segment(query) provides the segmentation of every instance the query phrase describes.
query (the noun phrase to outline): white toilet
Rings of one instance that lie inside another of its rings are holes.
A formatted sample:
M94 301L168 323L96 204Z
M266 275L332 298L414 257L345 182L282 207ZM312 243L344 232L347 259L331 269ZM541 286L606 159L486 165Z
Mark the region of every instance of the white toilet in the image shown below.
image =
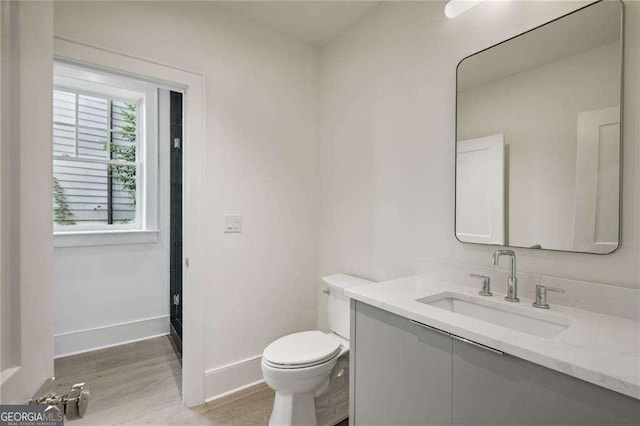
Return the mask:
M326 333L316 330L291 334L274 341L264 350L262 360L262 369L265 382L276 392L273 410L269 422L269 426L284 425L310 425L333 426L348 417L349 321L350 315L349 301L344 295L345 288L372 283L370 281L343 274L338 274L322 278L324 288L322 292L328 296L324 300L330 332Z

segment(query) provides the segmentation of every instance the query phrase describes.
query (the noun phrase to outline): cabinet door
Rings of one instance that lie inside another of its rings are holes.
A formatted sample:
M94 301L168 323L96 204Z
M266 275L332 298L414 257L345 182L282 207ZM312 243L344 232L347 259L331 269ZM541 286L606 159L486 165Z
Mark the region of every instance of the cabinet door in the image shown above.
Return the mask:
M355 321L351 338L354 347L352 368L355 367L353 379L352 424L363 425L451 425L451 414L452 340L450 336L416 325L408 320L357 301L352 317Z
M453 419L454 425L618 425L637 425L640 421L640 401L512 356L497 354L454 339L453 344Z

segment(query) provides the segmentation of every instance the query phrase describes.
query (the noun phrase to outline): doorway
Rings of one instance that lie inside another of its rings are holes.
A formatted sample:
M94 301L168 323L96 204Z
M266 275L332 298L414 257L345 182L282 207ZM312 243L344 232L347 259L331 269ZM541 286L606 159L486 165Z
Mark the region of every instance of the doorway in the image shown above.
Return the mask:
M53 272L60 275L66 271L88 271L92 273L91 279L66 279L66 275L56 281L69 284L70 290L59 293L50 274L40 274L36 280L29 275L18 280L22 294L45 294L48 303L41 306L42 321L31 321L14 328L18 339L29 344L11 360L16 367L10 371L12 379L2 383L3 402L11 396L15 401L23 401L32 397L35 389L42 385L42 377L53 376L53 358L74 353L84 357L80 352L109 345L103 338L125 339L131 341L137 338L137 332L142 328L147 336L168 334L169 316L167 298L169 290L169 246L162 254L166 262L164 267L140 268L150 263L139 245L151 247L153 242L158 240L157 213L143 207L143 197L157 196L157 181L144 178L149 184L149 191L136 191L135 205L131 202L134 194L132 188L129 195L121 194L130 210L139 207L141 212L148 215L143 218L149 229L145 231L134 230L134 220L120 219L122 229L115 233L103 233L99 235L72 233L54 239L51 233L51 209L42 210L47 214L34 215L34 225L19 235L19 241L26 241L35 248L43 246L41 250L23 261L31 264L36 258L42 272L49 270L53 263L63 259L71 266L61 271L58 264ZM85 68L89 63L92 70L101 70L119 77L135 77L144 76L143 82L154 83L161 87L179 87L183 92L185 132L189 140L188 151L183 151L185 188L188 182L189 191L183 191L183 246L185 255L191 258L190 267L186 260L183 269L184 288L180 303L187 303L188 309L183 312L182 325L183 331L182 368L181 389L183 403L189 407L201 404L205 401L204 373L205 365L203 333L203 284L202 280L203 226L203 206L202 197L189 195L202 193L203 171L203 131L204 127L203 76L197 73L67 40L55 38L54 56L56 61ZM49 202L51 195L51 158L45 155L47 162L40 161L37 168L33 166L28 184L17 187L22 196L44 198ZM108 141L115 147L126 147L130 140L119 138L127 131L108 131L102 128L109 119L100 121L101 129L83 129L82 142L94 142L92 153L106 157L105 152L110 152ZM42 74L39 69L51 72L50 55L31 55L43 59L35 74L16 74L15 79L29 81L24 87L30 87L37 92L39 97L24 99L39 99L34 110L41 111L42 99L51 97L53 87L50 77L42 76L34 88L35 76ZM112 303L113 309L95 309L95 302L109 302L110 298L126 294L133 290L140 290L143 279L126 286L133 275L123 270L125 268L153 271L145 280L154 284L150 291L164 290L158 294L158 299L152 298L148 290L142 298L129 297ZM51 120L43 118L51 115L51 105L45 105L50 114L36 114L41 118L23 128L21 135L37 134L37 137L19 138L21 144L36 140L27 148L41 152L45 144L50 144ZM75 305L89 310L89 314L116 316L103 324L87 320L90 316L76 313L67 324L54 318L55 312L72 312ZM131 102L125 92L86 93L86 87L79 87L75 105L82 95L82 101L94 101L84 97L117 97L119 101ZM112 240L117 236L122 245L117 251L122 256L116 261L106 261L101 254L102 248L110 247L116 251ZM134 170L135 165L124 164L127 160L108 158L123 176L127 177L126 171ZM135 305L139 311L147 310L140 320L122 314L122 309ZM19 21L41 23L39 12L46 8L30 8L24 11L26 16L36 15L33 20L28 19ZM101 271L118 274L117 279L107 280L106 285L89 287L86 283L94 283L106 277ZM87 267L87 256L101 258L102 270ZM108 214L108 202L97 203L92 209L96 215ZM78 191L67 190L67 204L78 201L74 197L100 194L71 193ZM18 304L16 317L29 314L28 305L22 306ZM28 25L20 28L20 33L38 33L38 28ZM51 242L60 248L58 259L54 261L55 255L51 253ZM147 112L157 118L157 110L153 108L135 109L140 112ZM80 261L74 261L71 252L80 252L85 257ZM54 309L51 297L57 297L56 303L65 304L63 309ZM65 212L75 213L70 209L60 209L60 222L65 221ZM90 298L93 303L77 303L80 296ZM142 170L158 163L155 159L142 165ZM164 307L164 312L155 313L148 310L158 306ZM92 291L93 287L110 290L105 294ZM81 236L87 243L83 248L76 243ZM61 158L60 162L78 161L78 158ZM157 130L154 126L145 126L147 133ZM102 175L90 179L99 179L102 186L104 179ZM80 345L81 341L89 341L92 346ZM58 342L55 356L53 347L54 340ZM8 81L13 81L14 74L7 74ZM115 285L126 285L124 289L114 289ZM107 104L107 108L96 108L105 111L113 111ZM68 130L70 123L65 126L55 130ZM76 132L66 132L69 140ZM19 263L24 270L34 270ZM148 154L149 150L143 149L140 154ZM77 116L70 112L67 119ZM66 85L61 84L59 89L67 89ZM115 124L126 127L125 122ZM124 355L125 351L113 347ZM169 204L164 211L169 214ZM88 131L101 133L96 136ZM82 144L66 144L74 147ZM84 218L79 214L74 218ZM165 325L161 332L163 320ZM161 197L168 201L169 197Z

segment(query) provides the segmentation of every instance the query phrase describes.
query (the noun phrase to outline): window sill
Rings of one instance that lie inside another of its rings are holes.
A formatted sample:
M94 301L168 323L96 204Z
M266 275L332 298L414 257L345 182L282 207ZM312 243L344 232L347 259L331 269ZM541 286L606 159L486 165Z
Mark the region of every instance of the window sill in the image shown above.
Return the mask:
M159 230L114 230L112 231L91 231L69 232L54 232L54 248L110 245L137 244L156 243L158 240Z

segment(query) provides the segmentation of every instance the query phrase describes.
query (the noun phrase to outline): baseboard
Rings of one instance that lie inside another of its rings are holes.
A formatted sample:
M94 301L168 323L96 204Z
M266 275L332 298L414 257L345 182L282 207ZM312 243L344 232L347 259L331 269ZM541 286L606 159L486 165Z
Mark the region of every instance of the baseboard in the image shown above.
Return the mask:
M263 379L257 381L240 387L218 395L205 399L205 403L208 403L220 400L226 397L250 388L260 385L264 383Z
M263 380L261 365L261 354L247 359L242 360L209 370L205 371L205 401L208 402L215 400L257 384Z
M54 337L55 346L54 353L54 357L58 358L106 348L169 334L169 316L166 315L117 324L57 334Z

